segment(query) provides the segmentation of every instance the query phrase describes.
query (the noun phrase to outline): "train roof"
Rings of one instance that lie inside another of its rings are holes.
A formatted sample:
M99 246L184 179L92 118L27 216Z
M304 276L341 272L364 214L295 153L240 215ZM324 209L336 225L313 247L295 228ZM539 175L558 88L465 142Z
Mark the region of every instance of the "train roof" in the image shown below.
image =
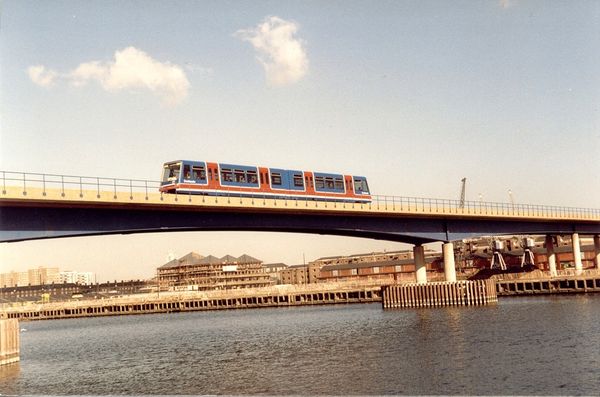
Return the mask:
M273 167L257 165L251 165L235 164L227 162L220 162L201 160L188 160L182 159L184 160L176 160L170 161L163 163L163 166L177 163L181 162L192 163L197 163L201 162L206 163L216 163L219 165L237 166L244 167L262 167L270 169L290 171L300 171L304 172L308 171L316 173L325 174L344 174L339 172L328 172L308 170L297 170L289 168ZM366 179L366 177L361 175L349 174L344 175L350 175L354 177Z

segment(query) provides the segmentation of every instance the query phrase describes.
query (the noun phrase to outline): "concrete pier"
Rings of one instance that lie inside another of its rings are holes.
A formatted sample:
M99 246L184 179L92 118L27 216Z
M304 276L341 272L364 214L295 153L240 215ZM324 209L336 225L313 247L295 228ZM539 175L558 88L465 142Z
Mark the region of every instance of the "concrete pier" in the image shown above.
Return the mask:
M596 268L599 269L600 269L600 235L594 235L594 242L595 260Z
M556 255L554 251L554 244L552 235L546 235L545 242L548 261L549 270L552 277L557 276Z
M464 281L452 282L432 282L425 284L411 284L382 286L382 303L384 308L407 308L430 307L457 306L464 306L485 305L497 302L496 286L494 280L489 279L485 280Z
M19 323L17 319L0 319L0 365L10 364L19 361L20 359Z
M445 278L446 282L456 282L456 274L454 252L454 244L450 242L443 244L443 250L444 268Z
M575 265L575 269L578 274L579 274L583 271L583 267L582 263L581 254L580 242L578 233L573 233L572 236L572 244L573 254Z
M416 272L415 271L416 279L417 284L427 284L426 261L425 263L424 247L421 245L415 245L413 248L414 259Z

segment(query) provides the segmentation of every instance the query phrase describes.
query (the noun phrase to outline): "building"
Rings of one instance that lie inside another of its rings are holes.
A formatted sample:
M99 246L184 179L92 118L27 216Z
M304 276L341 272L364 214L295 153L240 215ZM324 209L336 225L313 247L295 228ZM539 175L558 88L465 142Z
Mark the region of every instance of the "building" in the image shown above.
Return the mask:
M280 272L282 284L307 284L309 279L308 276L308 265L293 265L285 269Z
M60 271L60 283L72 283L76 284L89 285L94 283L95 278L93 272L63 271Z
M265 272L270 276L272 281L276 284L282 284L281 276L281 272L289 267L286 264L282 263L273 263L271 264L264 264Z
M12 272L0 274L0 287L6 287L25 286L32 285L40 285L51 284L60 282L59 268L48 268L39 266L41 267L30 269L24 272Z
M248 288L269 286L274 284L261 261L248 255L237 257L227 255L221 258L210 255L205 257L194 252L191 252L181 258L172 260L157 269L157 275L161 289L180 290L203 290Z
M392 282L401 280L406 281L415 281L415 268L413 254L411 250L404 251L376 252L345 256L323 257L311 262L307 265L300 265L292 266L281 272L281 283L286 284L299 284L356 280L368 281L373 280L388 280ZM440 253L429 250L425 254L425 258L427 270L432 273L428 278L434 280L443 276L443 261Z
M396 256L395 259L383 258L383 260L369 261L353 261L344 263L325 265L320 270L319 281L347 281L351 280L362 281L382 281L397 282L401 281L408 282L415 281L415 264L413 258L403 259L398 259ZM443 278L443 261L439 253L431 252L425 253L426 268L429 274L427 279L433 281ZM382 258L379 254L376 258Z

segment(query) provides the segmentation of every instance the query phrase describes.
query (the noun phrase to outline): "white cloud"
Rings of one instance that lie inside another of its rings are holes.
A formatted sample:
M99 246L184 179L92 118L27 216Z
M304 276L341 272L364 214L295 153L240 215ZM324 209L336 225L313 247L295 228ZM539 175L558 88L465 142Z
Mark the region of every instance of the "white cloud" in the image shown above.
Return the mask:
M38 65L36 66L30 66L27 70L29 76L32 81L36 84L43 87L49 87L53 85L58 75L55 71L50 70L46 70L46 68L42 65Z
M68 73L59 76L70 82L73 87L84 87L89 81L97 81L107 92L116 92L129 89L147 89L162 98L163 102L169 105L174 105L179 103L187 97L188 91L190 85L183 68L168 62L160 62L154 59L144 52L133 47L129 47L115 52L114 59L108 62L96 61L84 62ZM31 66L28 72L33 82L40 85L49 86L58 76L57 72L47 71L44 66Z
M270 16L254 28L236 31L235 36L251 43L257 52L257 59L264 67L268 84L275 86L289 85L296 82L307 74L309 63L303 41L294 37L299 27L296 23L274 16Z
M515 5L515 1L511 0L499 0L500 6L501 8L506 9L507 9Z
M69 74L72 85L81 86L92 80L98 81L104 89L110 92L114 92L126 89L134 89L138 88L147 89L157 94L168 104L174 105L181 102L187 95L189 87L189 82L182 68L167 62L163 63L153 59L146 53L133 47L129 47L115 52L114 61L107 62L93 61L81 64Z

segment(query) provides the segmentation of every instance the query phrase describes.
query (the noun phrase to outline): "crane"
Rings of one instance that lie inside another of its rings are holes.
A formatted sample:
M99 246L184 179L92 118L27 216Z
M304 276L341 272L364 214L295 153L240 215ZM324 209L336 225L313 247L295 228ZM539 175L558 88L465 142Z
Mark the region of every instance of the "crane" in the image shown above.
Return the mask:
M461 193L459 205L459 208L464 208L465 204L466 192L466 177L463 177L461 180L462 185L461 186Z

